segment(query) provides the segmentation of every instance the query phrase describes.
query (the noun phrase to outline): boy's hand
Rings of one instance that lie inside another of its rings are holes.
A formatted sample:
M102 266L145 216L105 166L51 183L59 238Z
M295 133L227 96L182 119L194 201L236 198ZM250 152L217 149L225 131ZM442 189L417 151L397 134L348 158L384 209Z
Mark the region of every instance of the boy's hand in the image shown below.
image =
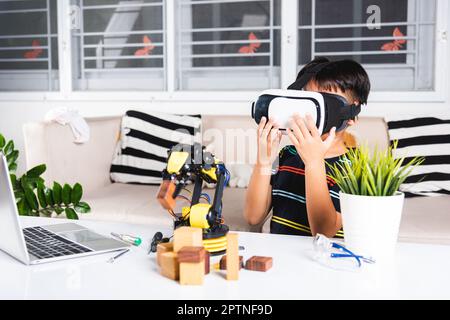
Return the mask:
M323 141L311 116L307 114L306 120L298 115L294 115L290 122L291 126L290 130L286 130L291 141L305 164L305 167L319 163L324 159L327 151L330 147L335 137L335 132L336 128L334 126L331 130L328 137Z
M273 119L269 119L269 121L263 116L258 127L257 137L258 149L257 160L256 165L265 168L271 168L272 164L276 158L278 154L279 150L279 145L281 138L281 133L278 129L278 125L274 121Z

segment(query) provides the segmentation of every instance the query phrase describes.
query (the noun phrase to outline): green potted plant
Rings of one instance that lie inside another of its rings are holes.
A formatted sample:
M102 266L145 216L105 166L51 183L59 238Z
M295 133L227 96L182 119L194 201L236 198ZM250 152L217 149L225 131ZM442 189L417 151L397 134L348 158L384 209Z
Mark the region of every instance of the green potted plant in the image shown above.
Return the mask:
M72 186L68 184L61 185L60 183L54 182L52 187L46 186L44 179L40 176L46 171L46 165L42 164L30 169L26 173L19 177L14 173L17 169L17 162L19 155L19 151L15 149L13 140L7 141L1 133L0 135L0 153L4 154L6 158L19 214L26 216L43 216L47 217L60 216L63 212L68 219L79 219L78 214L90 212L90 207L88 203L82 202L83 190L80 184L76 183Z
M405 164L405 158L394 158L393 153L398 145L396 141L387 150L381 151L376 150L371 154L367 146L350 149L340 161L328 166L330 170L329 176L335 181L340 188L340 202L344 233L344 240L347 247L359 254L370 256L378 260L390 256L395 252L404 200L404 194L398 190L400 186L410 174L413 168L423 162L424 158L416 157Z

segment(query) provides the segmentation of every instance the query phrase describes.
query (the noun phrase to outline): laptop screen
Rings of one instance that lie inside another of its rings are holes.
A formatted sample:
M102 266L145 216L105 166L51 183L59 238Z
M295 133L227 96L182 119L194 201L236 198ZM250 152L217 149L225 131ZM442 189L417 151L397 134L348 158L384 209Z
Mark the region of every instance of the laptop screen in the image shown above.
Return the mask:
M0 152L0 249L26 264L29 264L29 258L20 224L16 205L16 201L14 196L7 164L5 156Z

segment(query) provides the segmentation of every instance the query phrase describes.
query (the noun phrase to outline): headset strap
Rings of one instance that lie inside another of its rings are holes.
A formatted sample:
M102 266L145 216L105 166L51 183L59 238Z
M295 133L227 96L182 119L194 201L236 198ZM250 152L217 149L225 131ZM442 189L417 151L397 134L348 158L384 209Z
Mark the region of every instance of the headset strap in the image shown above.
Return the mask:
M344 119L355 119L356 116L360 113L361 109L361 105L357 105L353 104L345 108L341 108L340 113L341 111L341 118Z
M307 69L304 73L298 76L295 82L289 85L288 89L292 89L299 90L303 89L310 80L325 67L331 62L322 62L312 67ZM360 113L361 109L361 105L352 104L347 108L341 108L341 119L354 119Z
M295 82L291 84L288 88L289 89L293 89L300 90L304 88L304 87L311 79L314 76L319 72L326 66L330 63L328 62L324 62L316 65L312 67L307 69L303 74L298 76Z

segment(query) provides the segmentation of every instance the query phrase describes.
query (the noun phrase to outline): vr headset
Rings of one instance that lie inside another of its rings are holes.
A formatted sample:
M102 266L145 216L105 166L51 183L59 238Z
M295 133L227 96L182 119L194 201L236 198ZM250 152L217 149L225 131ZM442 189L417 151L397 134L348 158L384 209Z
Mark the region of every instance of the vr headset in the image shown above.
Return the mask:
M315 122L319 132L321 135L330 131L332 127L336 127L336 131L344 130L348 124L348 120L354 119L360 112L361 106L347 103L346 99L339 95L321 92L303 91L303 87L307 84L310 79L329 63L321 63L300 74L295 82L289 86L287 90L272 89L263 91L252 105L252 117L258 125L263 116L267 118L273 117L280 126L281 131L289 127L289 119L296 113L303 117L310 114Z

